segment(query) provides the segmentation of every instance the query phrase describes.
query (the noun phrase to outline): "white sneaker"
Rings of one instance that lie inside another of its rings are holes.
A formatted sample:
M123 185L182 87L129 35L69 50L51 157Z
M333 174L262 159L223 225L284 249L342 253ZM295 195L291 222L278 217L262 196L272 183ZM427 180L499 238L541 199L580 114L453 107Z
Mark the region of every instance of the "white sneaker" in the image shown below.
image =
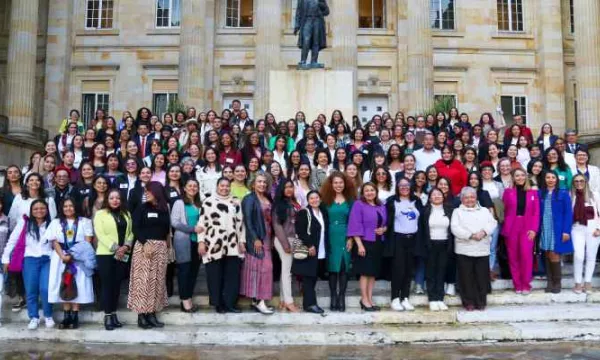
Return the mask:
M274 311L269 308L266 304L264 300L262 300L254 307L261 313L267 315L273 314Z
M396 311L404 311L404 307L402 306L399 298L394 298L391 303L391 308Z
M39 319L35 318L32 318L29 323L28 325L28 329L31 330L36 330L38 328L39 324Z
M50 318L45 318L45 327L48 328L53 328L55 327L55 323L52 317L48 317Z
M430 301L429 304L430 311L440 311L439 303L435 301Z
M417 284L415 290L415 294L421 295L424 294L424 290L422 286Z
M414 306L411 305L408 299L409 298L405 298L401 303L402 307L407 311L412 311L414 310Z
M442 301L438 301L437 303L440 311L446 311L448 310L448 306Z
M455 286L454 284L447 284L446 291L446 295L453 296L455 296L456 295Z

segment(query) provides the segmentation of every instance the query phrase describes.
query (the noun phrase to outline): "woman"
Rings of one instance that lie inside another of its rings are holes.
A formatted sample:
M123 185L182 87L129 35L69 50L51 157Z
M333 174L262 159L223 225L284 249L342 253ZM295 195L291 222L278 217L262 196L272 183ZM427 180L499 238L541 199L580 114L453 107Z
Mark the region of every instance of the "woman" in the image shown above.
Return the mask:
M387 240L385 244L384 255L392 260L391 303L391 308L396 311L413 311L414 307L409 301L410 287L413 274L415 251L417 244L417 234L419 221L419 217L423 210L421 200L411 193L411 183L407 178L402 178L397 184L395 194L386 201L387 224L389 225L387 229Z
M572 179L573 177L571 169L565 162L563 155L555 148L549 148L544 154L544 167L546 171L551 171L555 173L558 177L559 181L558 186L560 189L569 191L572 186Z
M555 134L554 136L552 126L548 123L544 123L541 128L540 133L537 139L537 144L541 147L543 151L545 151L554 146L555 141L559 138Z
M583 174L585 177L589 187L593 192L600 192L600 170L597 166L591 165L589 163L590 156L587 150L581 148L575 151L575 156L576 166L578 174Z
M183 196L181 200L175 201L171 213L171 225L174 229L173 243L177 267L177 272L179 295L181 300L180 307L182 312L189 313L196 312L198 308L192 303L193 292L196 282L200 264L198 245L198 234L202 233L204 229L199 222L201 207L199 192L199 183L194 179L188 179L183 189Z
M166 288L166 273L168 257L167 251L167 239L171 231L168 205L162 185L157 182L151 182L145 186L145 195L146 201L137 208L133 216L133 230L137 240L133 250L128 302L127 307L138 314L138 327L145 329L156 327L160 328L164 327L164 323L159 322L156 317L156 313L162 310L168 303Z
M254 132L249 135L245 145L244 146L241 151L242 155L242 160L245 165L248 165L251 158L255 157L260 159L265 149L261 144L259 134Z
M352 182L347 176L340 172L335 172L327 178L321 189L322 203L326 208L328 223L329 238L327 252L327 269L329 273L329 279L330 297L331 301L330 310L345 312L346 308L346 293L348 278L351 268L351 247L351 243L346 235L348 227L348 220L349 214L356 196L356 191Z
M273 227L276 239L274 246L279 255L281 262L280 293L280 310L284 309L291 312L297 312L300 310L295 306L292 294L292 278L291 274L292 262L292 246L296 236L295 227L298 213L302 207L295 197L295 186L292 180L286 179L280 183L274 200L273 221Z
M271 187L270 192L271 198L275 197L277 189L285 177L284 176L280 164L275 161L268 166L266 170L266 174L270 175L269 183Z
M23 189L22 182L22 173L19 167L15 165L9 165L6 169L6 177L2 188L1 199L3 205L2 212L6 215L8 215L12 206L14 200L17 195L21 194Z
M324 310L318 306L315 289L320 269L324 268L327 254L328 241L329 231L327 226L328 222L327 213L322 205L320 196L317 191L313 190L308 193L307 197L308 207L301 210L298 214L295 229L298 238L308 249L308 255L304 260L297 259L293 259L292 266L292 273L302 277L303 301L303 308L305 312L319 314L323 314Z
M132 217L127 209L126 202L118 189L112 189L103 203L101 210L97 212L93 219L94 232L97 241L96 256L99 277L102 285L100 297L103 305L105 330L110 331L122 327L116 313L120 295L121 284L129 276L129 260L134 238Z
M92 186L89 197L85 198L82 205L83 215L88 218L93 218L96 212L102 208L102 205L105 201L106 196L109 189L109 180L105 176L101 175L96 175L92 183Z
M196 177L198 180L200 187L200 196L201 200L212 194L216 191L216 184L217 180L221 177L221 171L222 169L220 164L218 161L218 155L215 149L208 147L205 151L204 158L205 166L200 169L196 170Z
M364 172L363 177L363 181L366 182L373 181L370 179L374 178L374 168L378 166L386 166L386 169L388 169L386 165L386 155L382 152L378 152L372 156L372 164L368 165L369 169Z
M494 179L494 180L502 183L505 189L513 186L513 182L512 171L513 169L511 165L511 160L507 158L502 158L498 163L498 174Z
M106 162L106 150L105 145L101 143L96 143L92 148L90 154L89 160L94 168L95 174L101 174L105 172Z
M467 171L460 161L456 160L453 150L448 146L446 146L442 149L441 154L442 158L436 161L434 165L436 168L440 177L445 177L449 179L452 186L451 190L453 195L455 196L459 194L463 187L467 185Z
M39 325L39 302L41 298L46 328L53 328L55 323L52 317L52 306L48 301L48 287L51 249L48 244L41 239L50 223L51 219L48 204L40 198L22 202L31 204L26 214L20 214L19 220L11 234L2 255L2 263L4 267L4 273L18 271L13 266L22 269L28 315L30 320L28 330L36 330ZM11 259L13 251L18 244L22 233L24 233L24 244L18 246L24 246L24 257L21 263L14 263L18 260ZM28 219L22 216L27 215Z
M439 176L437 170L434 165L431 165L427 167L425 172L426 174L427 183L426 188L426 192L428 193L435 187L437 187L437 183Z
M357 196L363 183L358 166L355 164L351 163L346 166L344 173L352 183L356 193Z
M487 192L493 204L494 209L493 214L499 225L492 235L490 253L490 274L492 282L498 277L497 264L497 253L498 241L501 225L504 221L504 203L503 201L504 187L502 183L494 180L493 171L494 173L494 167L491 162L487 161L481 162L481 188Z
M531 189L525 171L521 169L515 169L512 173L514 187L508 188L503 192L504 214L504 224L502 230L506 245L509 265L513 281L513 285L516 293L527 295L531 293L531 280L533 268L533 253L537 234L539 230L539 218L540 210L538 192Z
M170 208L172 209L176 201L181 199L182 194L184 185L182 179L182 173L181 166L177 164L168 166L167 177L167 185L165 188Z
M311 189L320 189L325 182L327 178L331 173L333 169L331 165L331 159L328 150L322 148L316 150L314 160L314 167L311 172L310 183Z
M120 170L120 163L118 157L118 155L114 154L110 154L107 158L107 163L106 170L104 174L107 178L111 187L116 186L117 183L121 182L124 175Z
M246 232L246 247L248 255L242 264L240 294L252 299L252 307L257 311L265 315L273 314L273 309L267 306L266 301L271 300L273 280L271 251L272 245L272 204L268 190L267 177L259 173L251 183L252 193L246 196L242 201L243 219Z
M585 176L581 174L576 174L573 179L573 187L571 191L571 197L573 200L573 225L571 234L574 248L574 272L575 286L573 291L579 295L583 290L587 293L592 293L592 279L596 262L596 257L600 243L600 195L596 192L591 190ZM584 270L584 259L586 263L585 268L585 282L582 287L582 283Z
M36 200L44 200L49 213L50 220L51 219L55 218L57 213L55 203L53 197L47 196L45 190L42 185L43 183L43 179L41 175L33 172L26 180L25 188L23 189L21 193L16 195L8 215L9 219L9 228L12 233L19 220L21 220L24 215L29 215L31 210L32 203Z
M404 167L403 171L396 173L395 178L395 183L397 183L398 182L400 178L408 178L406 179L412 180L413 177L416 172L416 159L414 155L412 154L406 154L404 157Z
M451 220L451 229L455 239L455 252L457 256L457 267L461 299L463 306L467 311L484 310L487 304L487 295L489 288L489 266L490 238L496 227L497 223L488 209L478 206L476 190L470 187L465 187L460 193L461 203L460 207L453 212Z
M392 144L389 149L387 155L386 163L388 164L388 169L395 183L396 174L404 170L404 165L402 159L402 151L401 147L397 144Z
M84 157L84 148L83 150L84 139L82 135L76 135L73 140L71 148L72 152L73 151L75 158L74 163L73 165L75 169L79 169Z
M48 289L48 302L52 304L63 303L63 320L59 325L59 329L77 329L79 325L79 314L80 304L94 303L94 295L92 278L95 268L95 251L91 244L94 234L94 230L90 219L77 215L75 200L67 197L62 201L60 215L50 223L42 238L42 242L50 243L54 250L50 256L49 280ZM61 287L63 272L67 266L72 270L77 290L77 295L74 299L64 300L61 293ZM94 260L92 264L88 265L89 258Z
M346 148L337 148L334 155L333 166L334 169L338 171L344 172L348 161L348 155L345 149Z
M428 204L423 210L419 218L419 227L416 251L418 255L420 254L427 258L426 269L427 292L430 310L433 311L445 311L449 309L444 302L444 283L449 252L453 250L454 244L453 236L450 225L453 211L453 208L444 203L444 195L439 189L434 187L430 190Z
M539 190L540 187L543 180L542 178L544 170L544 164L541 159L537 159L530 162L527 167L528 173L529 182L533 190Z
M352 243L356 244L352 267L355 273L360 276L360 281L361 296L360 303L361 309L370 312L381 309L373 303L373 289L375 284L375 280L380 271L384 237L387 230L387 214L385 205L382 204L378 198L378 188L372 183L366 183L361 187L360 194L360 200L354 202L350 214L347 236L353 239Z
M392 196L394 195L393 181L389 172L385 166L375 166L370 182L375 184L378 189L378 197L381 202L384 203Z
M477 159L477 153L475 149L471 147L468 147L463 150L461 160L463 165L467 171L468 172L475 171L479 170L479 163Z
M247 175L246 168L242 164L235 166L233 174L234 179L231 185L231 195L241 201L246 195L250 194L250 191L246 185L247 181Z
M568 191L560 188L559 181L559 175L553 171L547 171L544 176L544 183L540 193L541 202L540 207L541 216L540 233L540 248L545 252L547 276L547 285L546 292L550 292L555 294L561 292L561 283L562 279L561 266L561 254L573 253L573 245L570 235L572 230L573 216L573 210L570 196Z
M151 143L151 148L150 154L149 154L145 157L142 159L145 165L150 167L156 155L162 153L162 145L160 141L158 140L152 140Z
M299 202L302 208L305 208L307 205L307 198L308 192L313 189L310 182L311 174L311 168L309 164L304 163L299 166L297 179L294 183L296 188L295 193L296 198Z

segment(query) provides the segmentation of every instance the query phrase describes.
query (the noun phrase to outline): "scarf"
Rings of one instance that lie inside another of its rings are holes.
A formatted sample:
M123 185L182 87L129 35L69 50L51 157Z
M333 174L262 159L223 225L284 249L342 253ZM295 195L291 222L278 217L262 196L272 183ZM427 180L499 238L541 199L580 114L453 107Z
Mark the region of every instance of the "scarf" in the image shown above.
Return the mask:
M573 212L574 217L573 221L578 223L582 225L587 225L587 218L585 210L585 196L583 190L576 190L575 201Z

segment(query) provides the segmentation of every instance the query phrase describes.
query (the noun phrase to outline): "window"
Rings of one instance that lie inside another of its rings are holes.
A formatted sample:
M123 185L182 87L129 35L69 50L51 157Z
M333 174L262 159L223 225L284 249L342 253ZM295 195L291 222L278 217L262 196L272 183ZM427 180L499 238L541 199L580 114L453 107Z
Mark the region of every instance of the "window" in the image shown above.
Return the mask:
M86 127L95 118L95 113L97 109L103 109L108 116L109 110L109 100L110 98L108 93L84 93L82 96L83 121Z
M156 10L156 27L160 28L179 27L180 25L180 0L156 0L157 5Z
M527 123L527 98L524 96L501 96L501 107L507 127L513 123L513 116L517 115L521 115L524 123Z
M442 30L455 30L455 17L454 0L431 0L430 13L431 24L432 28Z
M575 130L578 132L579 131L578 126L578 95L577 84L573 84L573 92L574 96L573 97L574 117Z
M153 96L153 103L152 112L158 116L162 119L163 114L168 113L169 105L174 102L178 99L178 93L154 93Z
M523 11L522 0L497 0L498 22L498 29L501 31L512 31L517 32L524 31L523 22Z
M570 27L570 31L571 33L575 33L574 12L574 0L569 0L569 5Z
M384 16L385 12L385 0L359 0L359 28L373 29L381 29L385 27L385 20Z
M226 5L226 27L247 28L253 27L253 0L227 0Z
M114 0L87 0L86 13L86 18L85 25L86 29L111 29L113 26L113 10Z
M233 109L233 101L237 99L241 102L241 109L245 109L248 113L250 119L254 119L254 102L253 98L245 96L231 95L224 95L223 98L223 108Z
M358 101L358 106L359 110L358 115L360 120L363 125L369 122L373 116L377 114L380 115L384 112L388 112L388 105L389 101L388 96L384 95L374 95L370 96L359 96Z
M442 95L437 94L439 95L434 95L434 100L435 104L445 104L445 107L458 107L457 95L453 94L440 94Z
M0 0L0 33L7 33L9 32L10 24L10 19L11 9L10 5L11 1L9 0Z

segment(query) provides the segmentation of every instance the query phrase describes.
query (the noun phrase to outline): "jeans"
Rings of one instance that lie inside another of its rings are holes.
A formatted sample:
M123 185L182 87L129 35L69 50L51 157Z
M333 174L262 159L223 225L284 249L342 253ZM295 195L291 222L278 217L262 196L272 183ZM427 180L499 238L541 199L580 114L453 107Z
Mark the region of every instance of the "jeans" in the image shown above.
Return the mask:
M498 241L500 230L500 224L496 228L492 234L491 240L490 249L489 263L490 271L494 271L498 265L497 262L497 253Z
M44 318L52 318L52 304L48 304L48 294L49 274L50 260L49 256L44 256L40 257L24 257L23 274L28 315L30 319L39 318L39 310L38 299L41 298L43 309Z
M414 280L416 284L421 286L421 288L425 288L426 266L426 259L425 259L421 257L416 257L415 260L416 265L415 269L415 273Z

